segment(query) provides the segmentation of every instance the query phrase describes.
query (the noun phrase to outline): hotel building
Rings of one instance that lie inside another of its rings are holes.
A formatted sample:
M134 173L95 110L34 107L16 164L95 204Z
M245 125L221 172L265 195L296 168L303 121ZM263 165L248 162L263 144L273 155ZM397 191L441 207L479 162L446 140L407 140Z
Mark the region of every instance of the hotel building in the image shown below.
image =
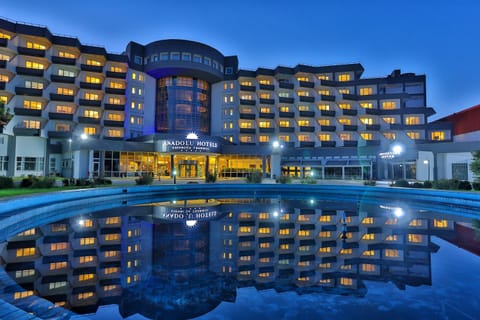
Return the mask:
M447 122L428 123L428 117L436 112L426 104L426 76L394 70L389 76L378 78L362 78L363 67L359 64L262 68L253 71L240 69L237 56L226 56L208 45L186 40L162 40L143 45L131 41L122 54L110 54L104 48L82 44L78 39L52 34L47 28L0 19L0 99L8 116L3 117L0 139L0 174L9 176L38 175L59 175L78 178L101 176L108 177L136 176L145 172L160 177L171 177L175 171L178 178L204 178L209 171L221 177L240 177L253 170L259 170L265 175L278 176L282 174L300 177L312 174L319 178L357 179L418 178L419 152L425 149L427 159L433 154L429 146L452 141L451 124ZM405 152L389 160L378 155L391 153L393 144L403 144ZM432 164L428 169L434 178L435 168ZM80 139L83 133L89 137L84 140Z

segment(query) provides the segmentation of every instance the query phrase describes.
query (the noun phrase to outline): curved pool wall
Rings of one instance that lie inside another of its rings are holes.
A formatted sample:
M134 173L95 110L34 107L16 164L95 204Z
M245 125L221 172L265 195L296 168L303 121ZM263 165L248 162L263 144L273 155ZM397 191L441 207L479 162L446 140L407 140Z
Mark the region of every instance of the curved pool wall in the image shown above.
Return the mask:
M423 210L454 214L470 218L480 218L480 194L474 193L419 189L375 187L366 186L320 185L258 184L205 184L199 185L187 184L185 185L138 186L127 187L85 189L55 192L23 197L17 197L0 201L0 242L6 240L20 232L41 225L78 215L125 206L177 199L213 198L217 199L226 198L262 198L267 197L282 198L304 198L309 197L313 200L352 201L362 203L385 205L405 209Z

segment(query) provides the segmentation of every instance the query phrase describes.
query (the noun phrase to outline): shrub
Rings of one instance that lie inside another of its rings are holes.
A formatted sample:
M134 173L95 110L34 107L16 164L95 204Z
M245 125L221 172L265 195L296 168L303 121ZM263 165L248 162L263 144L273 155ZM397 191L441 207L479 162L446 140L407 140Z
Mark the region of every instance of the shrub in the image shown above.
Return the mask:
M411 186L411 187L416 188L424 188L424 184L420 182L414 182Z
M34 182L35 177L31 176L22 179L20 183L20 187L23 188L28 188L32 186Z
M423 186L425 188L432 188L432 182L430 181L424 181Z
M288 176L283 175L279 177L276 181L277 182L283 184L288 184L292 183L292 178L289 176Z
M206 181L208 183L215 183L217 179L217 178L216 174L215 174L208 172L206 176L205 182Z
M449 189L450 185L450 184L449 180L445 179L438 179L440 180L433 181L432 186L436 189L441 189L445 190Z
M374 180L364 180L363 183L365 186L374 186L376 185L376 181Z
M109 179L103 178L95 178L94 180L94 184L99 185L111 185L112 183L113 182Z
M91 185L91 181L88 179L82 178L75 180L75 186L87 186Z
M478 191L479 189L480 191L480 182L474 182L473 181L472 186L473 189Z
M393 185L393 186L398 187L410 187L410 185L408 181L403 179L399 180L396 180Z
M465 180L463 181L459 181L458 185L458 189L463 190L472 190L472 186L470 182Z
M311 177L307 177L301 180L302 185L303 184L317 184L317 180Z
M11 188L15 187L14 186L14 183L12 178L10 177L6 177L0 176L0 189Z
M45 177L41 178L34 178L31 187L34 188L52 188L55 184L55 179L51 177Z
M143 175L136 179L135 180L136 184L139 185L151 185L153 182L153 177L150 175Z
M262 173L261 172L257 170L258 171L254 171L247 175L246 180L247 183L261 183L263 179Z

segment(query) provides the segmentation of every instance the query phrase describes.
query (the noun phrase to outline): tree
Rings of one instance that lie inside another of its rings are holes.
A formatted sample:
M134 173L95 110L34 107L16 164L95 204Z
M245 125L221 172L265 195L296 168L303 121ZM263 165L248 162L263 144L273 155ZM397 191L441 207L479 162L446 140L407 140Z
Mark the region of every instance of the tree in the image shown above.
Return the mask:
M470 165L470 168L474 175L476 181L480 181L480 151L473 151L472 153L473 159Z
M7 124L11 119L13 116L10 112L8 108L5 111L5 106L3 102L0 102L0 128Z

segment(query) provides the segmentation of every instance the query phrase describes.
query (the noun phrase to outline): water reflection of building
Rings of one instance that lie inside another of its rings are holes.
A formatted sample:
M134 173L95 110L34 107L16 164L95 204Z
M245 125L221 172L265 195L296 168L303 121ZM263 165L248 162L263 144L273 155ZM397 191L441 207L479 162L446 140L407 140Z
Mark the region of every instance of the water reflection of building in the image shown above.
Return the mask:
M15 301L36 294L80 313L91 312L100 305L118 303L121 314L125 317L138 313L151 318L163 317L185 319L207 313L224 301L235 301L237 287L254 286L258 289L272 288L278 291L295 291L300 294L322 292L363 296L367 291L366 280L392 282L399 288L431 284L431 254L439 249L432 241L432 235L450 237L454 232L454 222L425 213L401 212L391 207L362 206L359 210L356 204L295 202L278 200L224 201L221 205L197 207L180 206L123 208L123 216L73 218L25 231L9 241L0 254L8 274L26 289L10 289L10 300ZM185 220L194 213L207 218L187 225Z

